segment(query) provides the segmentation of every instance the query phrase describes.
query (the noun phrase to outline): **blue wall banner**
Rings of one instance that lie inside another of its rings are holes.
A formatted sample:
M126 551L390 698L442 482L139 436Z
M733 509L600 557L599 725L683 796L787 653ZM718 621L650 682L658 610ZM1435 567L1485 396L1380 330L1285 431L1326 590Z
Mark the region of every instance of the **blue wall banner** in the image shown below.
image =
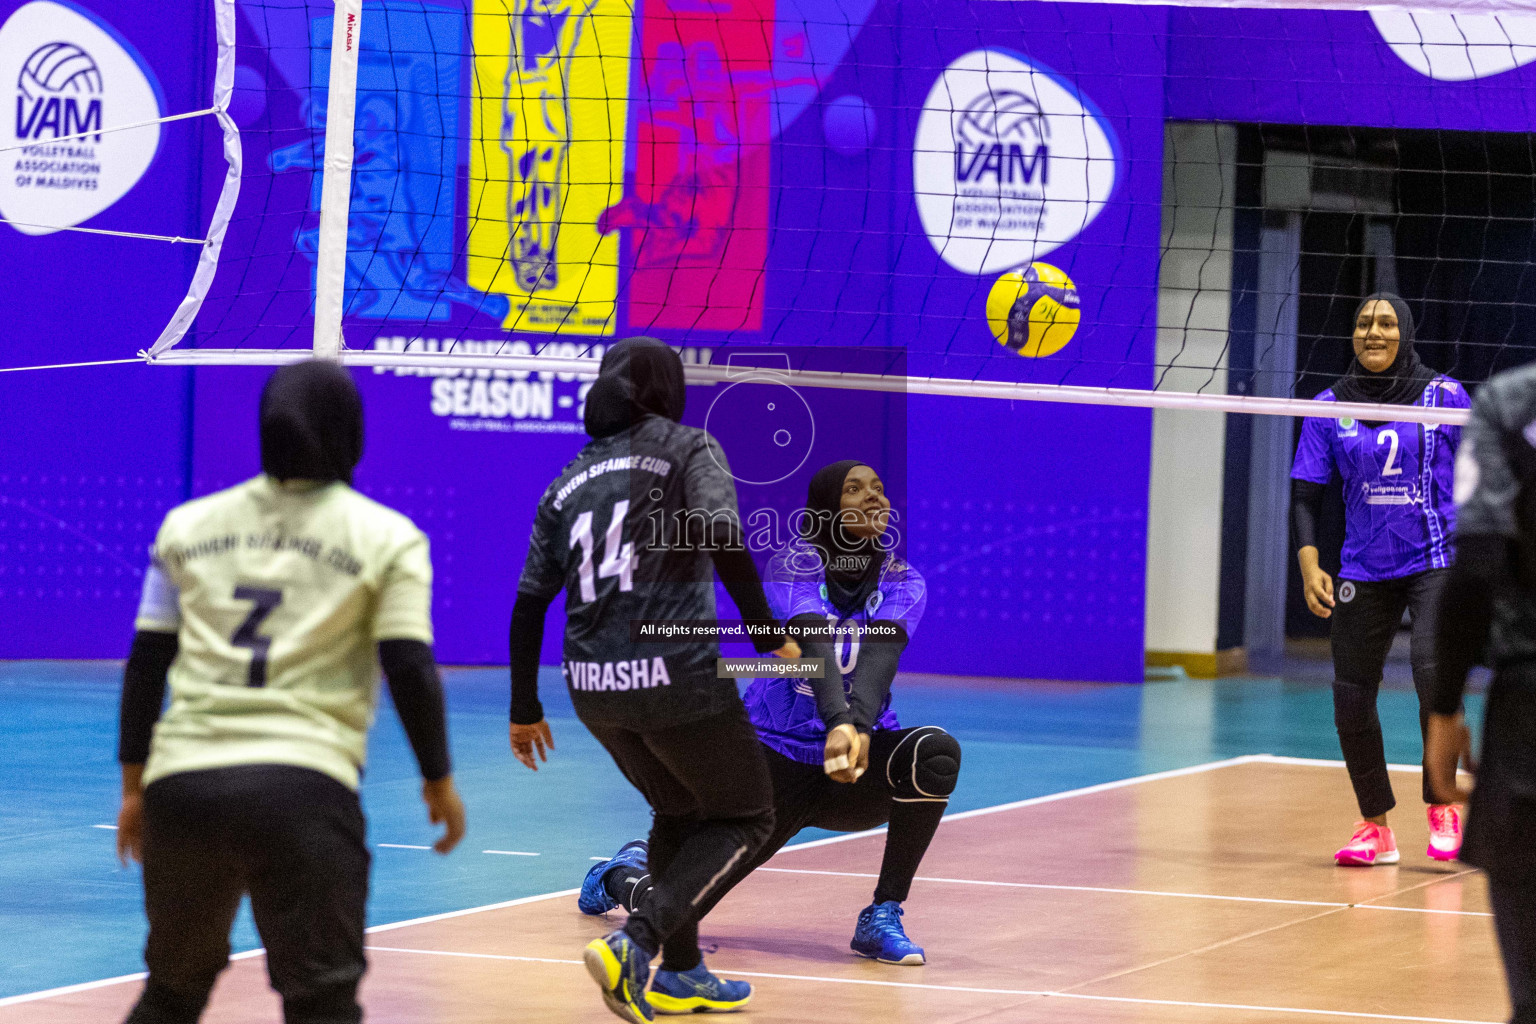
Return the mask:
M769 367L751 381L690 389L688 419L719 434L739 476L744 513L783 517L820 464L855 457L877 467L897 504L903 552L928 579L928 611L903 666L944 674L1140 681L1152 414L1137 410L829 391L775 398L772 354L827 369L1138 389L1154 387L1165 125L1174 119L1520 132L1536 129L1536 73L1523 43L1502 57L1455 46L1452 31L1527 37L1524 17L1259 10L949 0L717 0L710 21L687 21L692 5L551 0L368 0L361 29L344 327L351 348L414 353L596 355L620 336L656 333L691 362ZM194 0L0 0L0 218L5 366L131 357L156 337L187 289L198 247L61 230L77 227L201 238L224 176L220 129L206 116L119 134L95 130L207 107L216 52L212 4ZM256 473L256 399L266 370L129 366L0 375L0 646L0 657L119 657L125 652L145 549L166 507ZM536 500L581 444L587 379L571 373L390 367L358 370L369 426L358 487L415 518L434 543L439 656L448 663L504 663L507 623ZM297 0L238 0L234 117L246 172L212 289L184 347L294 349L310 345L331 34L330 7Z

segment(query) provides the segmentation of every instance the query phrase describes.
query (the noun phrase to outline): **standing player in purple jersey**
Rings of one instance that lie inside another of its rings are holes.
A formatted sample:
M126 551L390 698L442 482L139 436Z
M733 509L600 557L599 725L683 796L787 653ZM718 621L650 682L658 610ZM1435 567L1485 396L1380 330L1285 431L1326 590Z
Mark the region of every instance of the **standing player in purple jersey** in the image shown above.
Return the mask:
M926 607L926 584L917 570L882 546L891 507L875 470L854 460L823 467L810 482L804 535L770 559L763 584L774 615L794 626L843 627L834 641L802 641L804 656L824 658L829 670L822 679L755 679L745 697L773 779L775 825L772 835L754 857L700 903L695 923L727 892L807 826L851 833L889 824L882 865L872 902L858 916L851 948L860 955L887 963L913 965L925 963L925 951L907 938L901 923L902 905L955 787L961 758L959 742L936 726L902 729L892 708L890 689L901 653ZM644 843L633 842L611 860L594 865L583 884L578 906L588 914L635 907L648 887ZM662 1013L730 1008L657 996L653 986L652 1003ZM685 944L698 942L696 927L669 940L667 956L692 952Z
M1293 465L1292 525L1307 605L1316 616L1332 619L1335 718L1342 751L1362 815L1349 842L1334 855L1338 864L1356 866L1398 863L1399 853L1386 815L1396 804L1388 774L1376 701L1384 663L1406 608L1412 621L1411 662L1423 730L1436 674L1432 614L1454 558L1453 471L1462 431L1456 425L1388 421L1307 418ZM1317 399L1463 409L1471 405L1463 385L1424 366L1413 351L1414 327L1410 310L1399 296L1380 292L1365 299L1357 309L1353 339L1355 358L1349 372ZM1323 489L1335 477L1343 480L1347 524L1338 586L1319 566L1315 524ZM1427 807L1431 835L1428 857L1454 861L1461 844L1460 807L1437 802L1425 774L1422 795Z

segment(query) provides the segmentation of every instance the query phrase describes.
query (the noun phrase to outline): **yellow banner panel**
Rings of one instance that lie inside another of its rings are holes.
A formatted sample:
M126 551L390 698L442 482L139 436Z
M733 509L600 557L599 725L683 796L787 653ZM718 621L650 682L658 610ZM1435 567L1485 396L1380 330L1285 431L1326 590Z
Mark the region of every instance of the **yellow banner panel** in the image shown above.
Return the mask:
M474 80L467 269L472 287L508 296L511 309L503 326L521 332L603 335L615 332L619 236L598 231L601 214L622 200L633 13L631 0L476 0L473 13Z

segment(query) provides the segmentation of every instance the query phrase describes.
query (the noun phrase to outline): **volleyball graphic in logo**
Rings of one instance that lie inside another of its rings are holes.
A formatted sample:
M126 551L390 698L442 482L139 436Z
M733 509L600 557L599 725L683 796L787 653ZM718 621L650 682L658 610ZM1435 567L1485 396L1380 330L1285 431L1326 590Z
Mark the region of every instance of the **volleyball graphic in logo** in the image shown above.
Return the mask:
M1080 323L1080 300L1075 284L1062 270L1050 264L1035 262L1020 270L1003 274L993 285L988 296L986 311L990 327L998 342L1022 356L1039 359L1057 353L1071 341Z
M0 16L0 63L4 68L0 88L10 89L6 120L0 128L0 147L33 147L29 159L19 156L0 177L0 219L4 232L38 237L76 226L112 207L138 184L155 158L162 135L160 95L153 73L107 25L65 0L33 0L9 5L9 12ZM112 132L112 126L143 125L131 132ZM51 148L63 139L64 148Z
M35 50L24 63L18 82L23 100L34 101L45 94L101 94L103 87L101 73L94 59L80 47L68 42L52 42Z

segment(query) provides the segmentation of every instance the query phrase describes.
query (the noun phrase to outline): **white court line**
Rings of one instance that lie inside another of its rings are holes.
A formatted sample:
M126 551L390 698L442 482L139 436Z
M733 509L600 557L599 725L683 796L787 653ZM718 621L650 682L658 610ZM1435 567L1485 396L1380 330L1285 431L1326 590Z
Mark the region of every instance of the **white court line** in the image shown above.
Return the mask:
M1238 764L1253 763L1270 755L1248 755L1164 772L1148 774L978 810L944 816L946 821L1120 788L1176 776L1198 773ZM375 926L366 930L369 934L501 909L512 906L575 895L580 889L569 889L561 891ZM0 1006L43 999L106 986L143 980L147 975L140 973L2 998ZM867 832L846 834L787 847L779 853L848 841L883 832L883 828ZM259 955L265 951L257 949L237 956Z
M1057 998L1142 1005L1268 1012L1283 1014L1410 1022L1414 1024L1501 1024L1503 1022L1316 1009L1111 996L1043 990L1009 989L890 981L873 979L827 977L738 970L717 965L716 970L731 976L845 985L858 985L891 988L1048 998ZM472 953L397 947L367 946L368 951L499 961L545 963L563 965L582 965L583 961L498 954Z
M59 987L41 991L0 998L0 1007L12 1005L49 998L59 997L115 985L141 981L147 979L147 971L121 976Z
M1358 903L1258 897L1186 892L1036 883L963 879L929 876L915 876L914 881L935 883L1029 889L1085 892L1253 903L1324 907L1346 909L1380 910L1458 916L1491 917L1492 913ZM761 867L757 871L767 872L876 879L879 874L822 870ZM1456 876L1447 874L1447 880Z
M90 826L94 829L111 830L117 831L119 826L106 824L98 824Z
M430 846L423 845L384 843L379 843L375 845L380 848L420 850L430 850Z
M1104 792L1139 784L1206 772L1222 768L1251 763L1261 763L1272 755L1259 754L1242 756L1108 782L983 808L943 815L944 823ZM803 843L789 845L780 850L778 854L830 845L884 833L887 828L881 827L862 832L848 833Z
M137 973L71 985L35 992L0 998L0 1007L18 1004L77 993L120 984L142 981L148 977L147 972ZM257 949L233 954L228 958L232 961L248 959L264 955L264 949Z
M1267 754L1252 755L1252 761L1262 763L1337 768L1343 768L1347 765L1341 760L1316 759ZM1422 765L1387 764L1388 771L1422 773Z
M1239 896L1198 893L1052 884L978 880L937 877L915 876L914 881L951 884L1032 889L1105 893L1110 894L1152 896L1269 904L1276 904L1339 908L1347 908L1356 905L1340 902ZM867 873L761 867L758 871L796 874L867 878L879 878L877 874Z
M389 931L409 926L435 922L489 911L576 895L580 889L569 889L561 891L510 900L478 907L426 916L367 928L364 932L371 934ZM67 995L114 985L142 981L148 977L146 971L137 973L0 998L0 1007ZM230 958L233 962L265 955L264 947L233 954Z
M503 961L565 965L585 965L583 960L537 957L499 954L473 953L429 950L410 948L368 945L364 948L369 952L391 952L455 958L484 959Z
M366 933L372 934L394 930L406 927L462 917L489 911L578 895L579 887L564 890L515 899L487 905L442 913L374 926L365 929Z
M1325 766L1331 762L1279 757L1256 753L1162 772L1152 773L989 807L946 815L941 823L1086 795L1249 763L1290 763ZM366 931L370 934L481 913L525 904L575 895L580 891L575 888L370 927ZM143 980L147 975L140 973L0 998L0 1007L113 985ZM883 832L882 828L859 833L852 833L785 847L779 854L854 840ZM258 949L235 955L232 959L262 955L264 950Z
M482 854L501 855L527 857L536 857L542 854L535 852L492 850L482 850Z
M1406 912L1455 916L1464 916L1492 918L1493 914L1489 912L1478 912L1427 908L1392 906L1369 903L1351 905L1356 909Z

